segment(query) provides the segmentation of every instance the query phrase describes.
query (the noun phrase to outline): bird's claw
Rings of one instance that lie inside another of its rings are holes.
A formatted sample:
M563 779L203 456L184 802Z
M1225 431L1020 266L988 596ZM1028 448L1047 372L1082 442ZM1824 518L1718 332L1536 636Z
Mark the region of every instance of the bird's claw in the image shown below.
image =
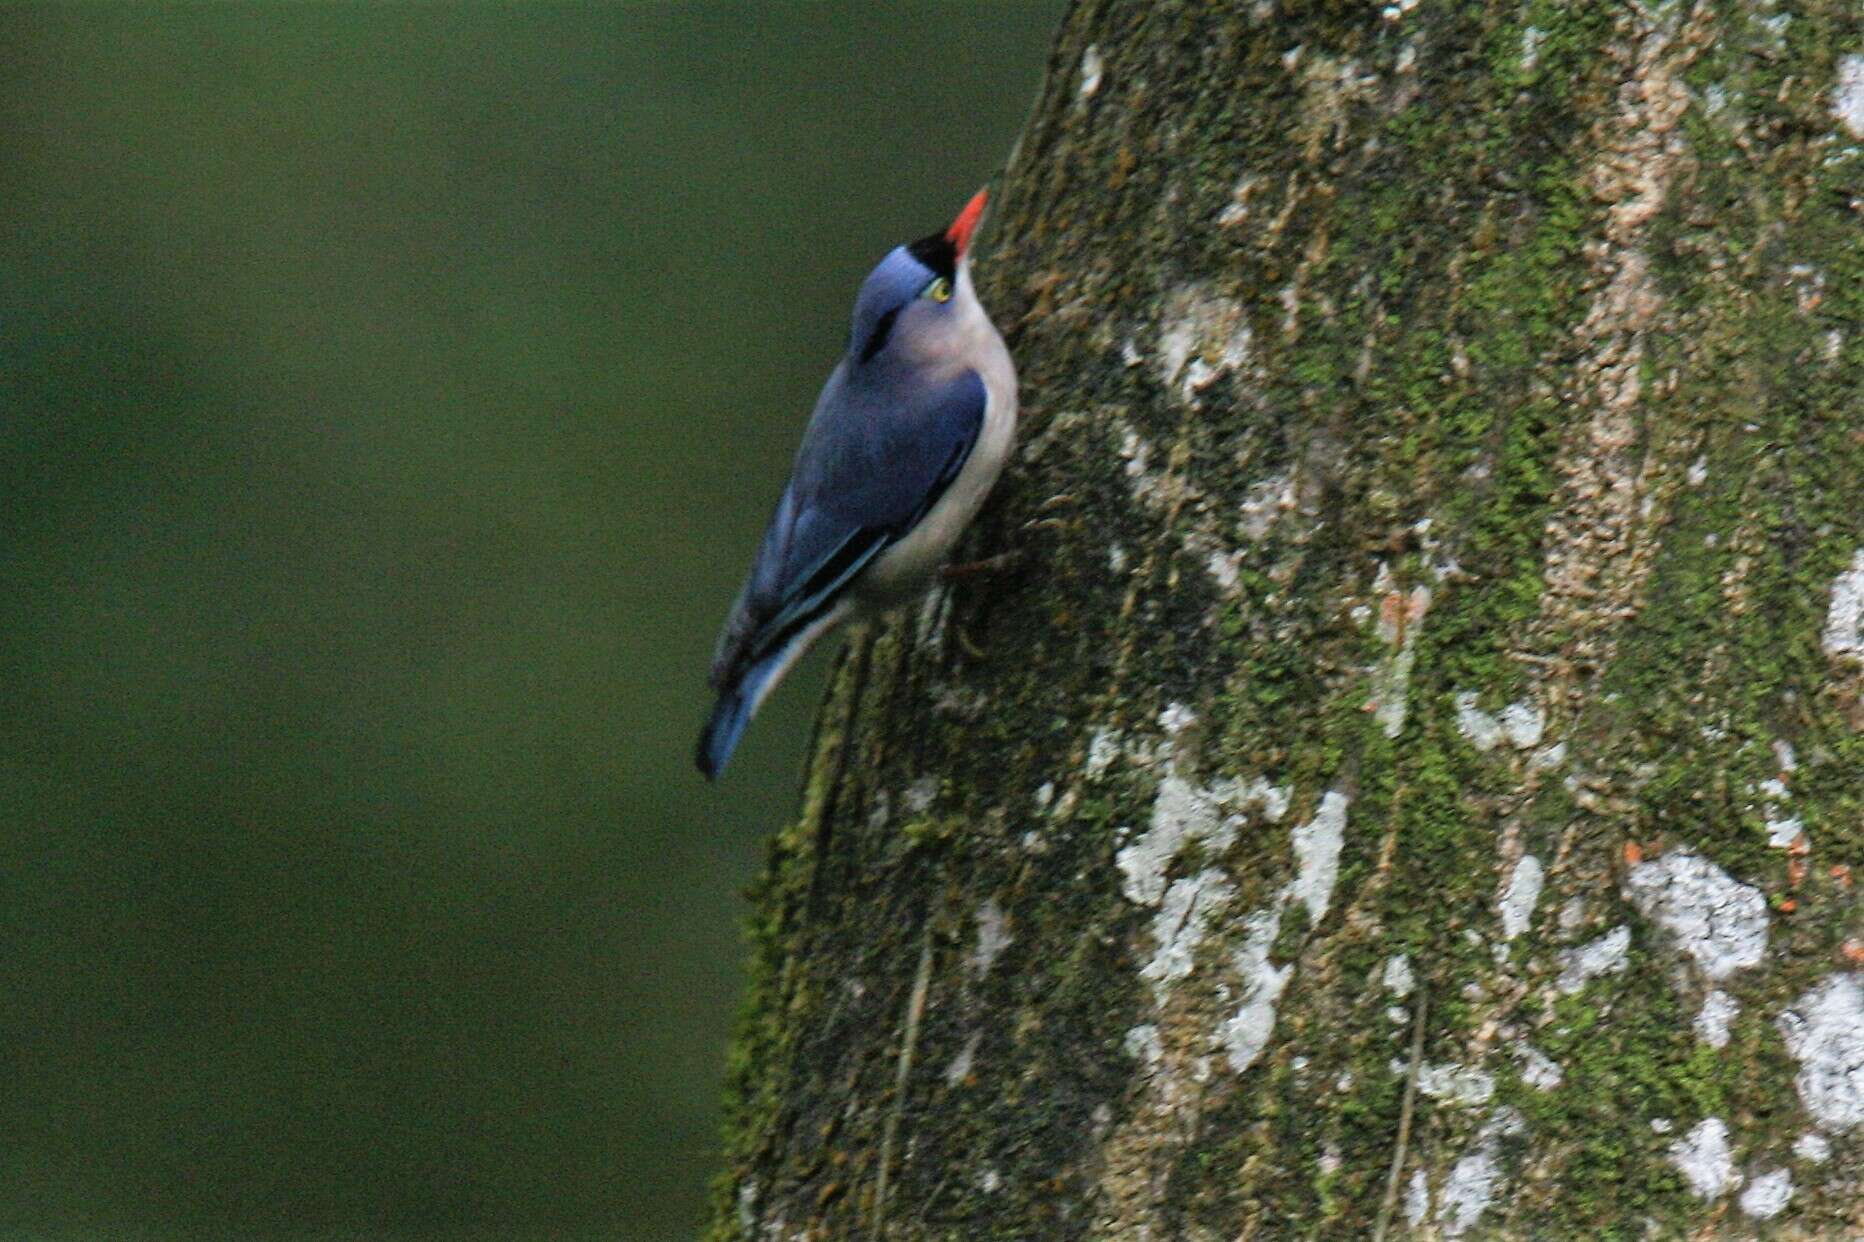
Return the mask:
M996 573L1013 566L1021 560L1023 554L1018 550L1012 550L982 560L958 564L949 564L942 567L939 575L942 582L949 583L958 582L974 577Z

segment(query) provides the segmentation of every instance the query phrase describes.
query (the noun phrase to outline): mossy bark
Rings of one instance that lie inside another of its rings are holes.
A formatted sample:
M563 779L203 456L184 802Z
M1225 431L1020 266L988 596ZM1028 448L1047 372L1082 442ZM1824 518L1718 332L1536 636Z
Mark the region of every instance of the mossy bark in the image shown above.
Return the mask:
M1021 451L969 548L1023 553L1012 573L960 586L850 644L824 708L799 818L779 835L755 903L753 987L736 1045L716 1236L756 1238L1534 1237L1837 1236L1864 1226L1864 1058L1864 921L1852 875L1864 856L1864 133L1864 22L1855 3L1211 4L1084 0L1063 22L1045 88L1001 189L979 283L1020 364Z

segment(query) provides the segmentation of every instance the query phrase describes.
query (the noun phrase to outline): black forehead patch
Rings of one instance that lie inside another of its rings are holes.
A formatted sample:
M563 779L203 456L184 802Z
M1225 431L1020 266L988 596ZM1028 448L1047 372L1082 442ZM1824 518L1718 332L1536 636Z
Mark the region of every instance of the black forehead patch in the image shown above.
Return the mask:
M910 254L936 275L954 281L956 273L957 253L956 245L943 231L914 242L908 248Z

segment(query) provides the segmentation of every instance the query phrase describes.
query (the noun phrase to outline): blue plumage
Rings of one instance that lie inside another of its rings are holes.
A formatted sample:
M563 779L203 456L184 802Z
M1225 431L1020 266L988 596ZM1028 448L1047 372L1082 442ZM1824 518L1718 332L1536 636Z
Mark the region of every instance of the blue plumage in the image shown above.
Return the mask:
M700 769L708 778L714 778L726 765L763 694L782 663L785 653L777 651L752 664L732 685L721 691L711 716L702 731L697 750L697 762Z
M799 641L813 640L812 626L843 600L872 561L909 532L957 476L981 429L987 395L980 377L969 370L940 385L912 390L903 400L899 388L852 371L845 359L822 393L795 460L792 477L774 511L746 583L721 638L711 675L720 699L701 739L699 766L710 778L722 769L771 680L787 666Z
M885 606L917 589L948 550L1000 470L1014 418L1014 373L1001 340L978 305L963 262L986 197L980 192L947 231L892 251L866 278L856 301L847 348L816 403L785 488L771 516L749 574L720 636L709 678L718 700L698 742L697 765L709 779L721 771L762 700L813 641L850 614Z

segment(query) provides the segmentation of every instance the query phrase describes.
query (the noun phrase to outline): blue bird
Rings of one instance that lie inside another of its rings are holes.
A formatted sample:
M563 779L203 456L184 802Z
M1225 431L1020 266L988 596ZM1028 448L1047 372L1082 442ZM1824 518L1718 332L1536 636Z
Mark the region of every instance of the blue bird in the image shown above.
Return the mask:
M1013 438L1017 404L1016 372L1002 339L977 299L970 276L969 245L987 203L987 191L979 191L945 231L893 250L868 274L857 296L847 349L819 396L780 498L717 645L709 680L719 697L697 747L697 767L710 780L724 768L753 714L794 663L820 638L843 621L873 616L916 595L931 581L1002 471Z

